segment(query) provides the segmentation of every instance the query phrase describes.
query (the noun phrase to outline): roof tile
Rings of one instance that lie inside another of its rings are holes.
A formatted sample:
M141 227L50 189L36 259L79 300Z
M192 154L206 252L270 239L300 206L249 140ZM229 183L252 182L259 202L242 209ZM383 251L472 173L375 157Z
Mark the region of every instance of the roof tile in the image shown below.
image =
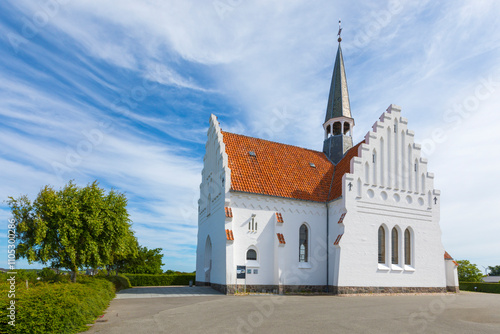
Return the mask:
M357 155L359 144L348 151L343 159L335 166L323 152L317 151L222 131L224 141L228 158L228 163L231 170L231 190L289 198L322 202L334 199L340 196L342 192L341 185L342 176L350 170L350 160ZM249 151L255 152L256 156L249 156ZM315 168L311 167L310 163L314 164Z

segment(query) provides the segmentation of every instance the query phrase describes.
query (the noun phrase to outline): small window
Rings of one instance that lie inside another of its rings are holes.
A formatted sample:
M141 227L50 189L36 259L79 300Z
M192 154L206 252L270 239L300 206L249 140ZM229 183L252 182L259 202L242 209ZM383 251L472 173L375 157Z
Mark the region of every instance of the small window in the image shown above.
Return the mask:
M299 262L308 262L308 230L307 226L304 224L300 227L299 236Z
M392 251L392 264L398 264L399 262L399 238L397 229L394 227L392 230L392 241L391 245Z
M256 157L256 153L254 151L250 151L248 152L250 156L255 157Z
M309 163L310 167L316 168L315 164L311 162Z
M255 220L255 214L253 214L249 223L249 230L252 231L256 231L257 229L257 222Z
M405 265L411 265L411 242L411 234L408 228L407 230L406 228L404 237L405 241Z
M384 227L380 226L378 232L378 263L384 264L385 262L385 256L386 258L385 251L386 247L385 242L385 231Z
M251 249L250 248L247 252L246 259L249 260L257 260L257 254L255 250Z

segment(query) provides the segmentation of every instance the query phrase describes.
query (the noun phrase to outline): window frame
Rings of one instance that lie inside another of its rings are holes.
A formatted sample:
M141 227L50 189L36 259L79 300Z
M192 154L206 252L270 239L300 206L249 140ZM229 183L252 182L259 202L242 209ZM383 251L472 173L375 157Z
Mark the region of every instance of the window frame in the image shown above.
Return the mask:
M256 249L252 248L249 248L246 252L246 257L245 255L246 261L257 261L258 259L258 255ZM254 252L255 253L255 257L254 259L250 259L248 258L249 256L250 251Z
M394 265L399 265L401 257L400 256L400 252L399 248L400 242L399 231L397 227L396 226L392 228L391 233L391 264Z
M380 225L377 233L378 245L378 264L387 265L387 246L386 229L384 225ZM382 241L381 239L382 236Z
M407 266L413 267L413 234L410 228L408 227L407 227L404 232L404 265Z
M299 229L299 263L309 263L309 240L310 230L309 226L305 223L302 223ZM305 228L305 235L304 242L302 242L302 229ZM301 250L303 245L304 247L304 256L302 259L302 255Z

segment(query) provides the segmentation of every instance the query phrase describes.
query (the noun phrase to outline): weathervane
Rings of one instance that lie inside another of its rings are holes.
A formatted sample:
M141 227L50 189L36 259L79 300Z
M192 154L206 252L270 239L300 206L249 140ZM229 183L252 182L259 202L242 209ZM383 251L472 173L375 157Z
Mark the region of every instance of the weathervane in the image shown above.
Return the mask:
M341 21L339 18L339 24L338 39L339 44L342 40L341 35L342 28L341 27Z

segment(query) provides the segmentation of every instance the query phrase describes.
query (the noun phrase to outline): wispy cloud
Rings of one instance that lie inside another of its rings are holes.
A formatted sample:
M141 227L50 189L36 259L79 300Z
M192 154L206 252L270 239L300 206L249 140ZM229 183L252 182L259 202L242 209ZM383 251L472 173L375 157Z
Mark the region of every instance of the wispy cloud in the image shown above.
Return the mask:
M400 1L343 3L294 1L229 1L219 8L212 2L176 0L170 2L91 0L58 1L59 6L47 7L48 3L21 0L5 2L0 19L0 54L2 58L0 90L0 166L2 177L1 197L25 193L34 198L41 186L49 183L57 187L74 178L80 185L97 179L107 188L114 187L127 193L130 200L130 210L140 242L151 247L163 247L168 268L194 270L198 189L209 113L218 115L224 130L251 135L320 150L323 138L322 124L337 44L338 17L343 19L343 46L353 115L356 121L354 136L358 142L390 103L401 105L418 142L431 138L434 130L444 128L448 139L438 144L429 159L430 170L436 172L436 184L443 194L441 223L444 244L455 257L468 258L484 265L499 265L500 258L491 255L499 231L494 222L499 213L494 203L499 201L491 176L500 160L495 144L498 140L496 108L499 102L494 93L458 126L446 121L446 114L468 96L473 96L477 85L491 74L500 56L499 4L494 1L448 3ZM475 218L476 236L470 239L470 221ZM6 221L8 214L4 205L0 210L0 219ZM464 214L464 206L476 209Z

